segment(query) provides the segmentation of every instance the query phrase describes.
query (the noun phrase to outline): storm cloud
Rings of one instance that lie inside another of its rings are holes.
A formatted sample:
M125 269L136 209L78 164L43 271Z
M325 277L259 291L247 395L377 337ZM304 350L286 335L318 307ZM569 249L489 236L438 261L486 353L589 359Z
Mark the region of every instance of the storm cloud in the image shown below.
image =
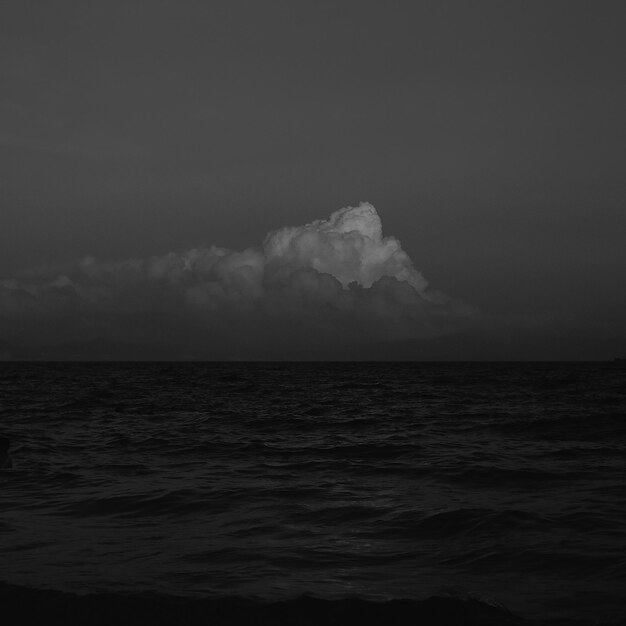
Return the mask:
M89 257L64 267L46 267L24 272L0 283L1 340L18 345L58 345L69 342L102 341L130 342L178 350L181 356L189 355L207 358L271 358L320 354L339 357L343 350L366 343L433 338L465 328L476 320L478 314L471 308L432 289L394 236L384 236L380 217L372 204L364 203L340 209L325 220L317 220L302 226L288 226L269 233L261 246L239 251L213 246L201 247L157 257L119 261L102 261Z

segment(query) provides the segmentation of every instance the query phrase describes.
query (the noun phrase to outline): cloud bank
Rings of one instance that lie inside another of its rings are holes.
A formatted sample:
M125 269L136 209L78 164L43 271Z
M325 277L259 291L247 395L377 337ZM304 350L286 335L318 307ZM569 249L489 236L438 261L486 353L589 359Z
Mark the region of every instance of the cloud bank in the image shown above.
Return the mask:
M349 357L349 349L370 343L433 338L467 328L477 317L472 309L431 289L395 237L383 235L380 217L371 203L336 210L327 220L318 220L302 226L286 227L269 233L261 246L240 251L211 246L146 259L115 262L99 261L90 257L62 268L42 268L25 272L12 279L0 281L0 340L21 345L58 345L69 342L111 341L153 345L177 351L182 356L209 358L282 358L314 356Z

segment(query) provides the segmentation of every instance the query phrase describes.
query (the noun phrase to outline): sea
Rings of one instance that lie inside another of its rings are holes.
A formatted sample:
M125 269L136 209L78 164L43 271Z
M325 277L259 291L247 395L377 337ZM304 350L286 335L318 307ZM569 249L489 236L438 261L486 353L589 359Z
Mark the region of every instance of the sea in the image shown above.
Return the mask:
M155 594L199 598L243 597L272 602L305 596L328 599L359 598L372 603L394 599L471 598L527 619L622 620L626 614L626 367L620 363L243 363L87 363L0 363L0 435L10 438L12 467L0 471L0 581L33 589L51 589L78 594Z

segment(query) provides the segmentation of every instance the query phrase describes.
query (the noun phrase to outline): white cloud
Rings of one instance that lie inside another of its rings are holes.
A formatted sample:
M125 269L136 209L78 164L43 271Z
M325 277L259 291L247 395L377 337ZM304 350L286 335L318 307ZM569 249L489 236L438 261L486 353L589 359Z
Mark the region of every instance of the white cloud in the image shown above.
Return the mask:
M237 252L213 246L141 260L102 262L89 257L62 269L44 268L27 272L16 278L0 282L0 318L5 342L13 337L30 344L99 339L164 343L227 353L232 345L240 351L249 346L262 353L265 348L277 351L322 344L339 346L396 339L434 337L467 325L476 315L470 308L431 290L395 237L383 237L381 219L370 203L338 210L326 220L318 220L303 226L285 227L268 234L261 247Z

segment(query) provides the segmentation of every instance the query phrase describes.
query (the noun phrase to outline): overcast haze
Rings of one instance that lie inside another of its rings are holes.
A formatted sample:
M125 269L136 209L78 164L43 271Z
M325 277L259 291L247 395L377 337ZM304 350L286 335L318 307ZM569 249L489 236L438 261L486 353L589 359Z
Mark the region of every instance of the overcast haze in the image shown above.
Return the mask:
M15 304L16 289L40 296L61 274L72 281L77 294L93 287L84 276L110 276L110 263L138 259L144 269L173 251L182 260L190 249L260 250L265 281L265 234L326 219L342 208L371 202L382 222L383 236L393 236L410 267L429 284L407 297L395 265L380 270L378 288L357 277L364 301L385 300L383 319L378 304L354 324L362 299L346 300L347 287L333 264L324 303L340 298L343 320L316 317L315 328L334 345L340 327L360 328L345 340L353 352L330 351L320 356L441 357L476 358L481 352L468 342L421 351L411 341L460 334L498 335L498 349L484 355L515 358L607 358L626 355L626 189L626 121L624 4L620 2L135 2L36 2L3 0L0 7L0 277L13 291L2 300L0 343L53 344L58 340L133 340L133 324L114 322L104 334L102 316L119 317L123 291L116 291L116 310L97 308L98 323L81 318L93 335L65 336L59 316L71 327L77 301L51 316L45 302L28 318ZM274 292L264 282L262 339L228 328L259 357L281 358L280 321L267 307L275 306ZM154 307L163 333L194 343L158 305ZM325 273L317 255L293 266ZM355 349L366 340L393 341L393 348ZM219 357L247 357L242 345L230 351L223 345ZM79 273L82 258L91 257L99 272ZM534 335L532 352L517 345L528 332ZM372 338L367 327L396 329ZM333 249L346 242L332 230ZM244 327L257 317L246 308ZM209 334L205 338L205 356L211 356ZM364 263L370 247L358 249Z

